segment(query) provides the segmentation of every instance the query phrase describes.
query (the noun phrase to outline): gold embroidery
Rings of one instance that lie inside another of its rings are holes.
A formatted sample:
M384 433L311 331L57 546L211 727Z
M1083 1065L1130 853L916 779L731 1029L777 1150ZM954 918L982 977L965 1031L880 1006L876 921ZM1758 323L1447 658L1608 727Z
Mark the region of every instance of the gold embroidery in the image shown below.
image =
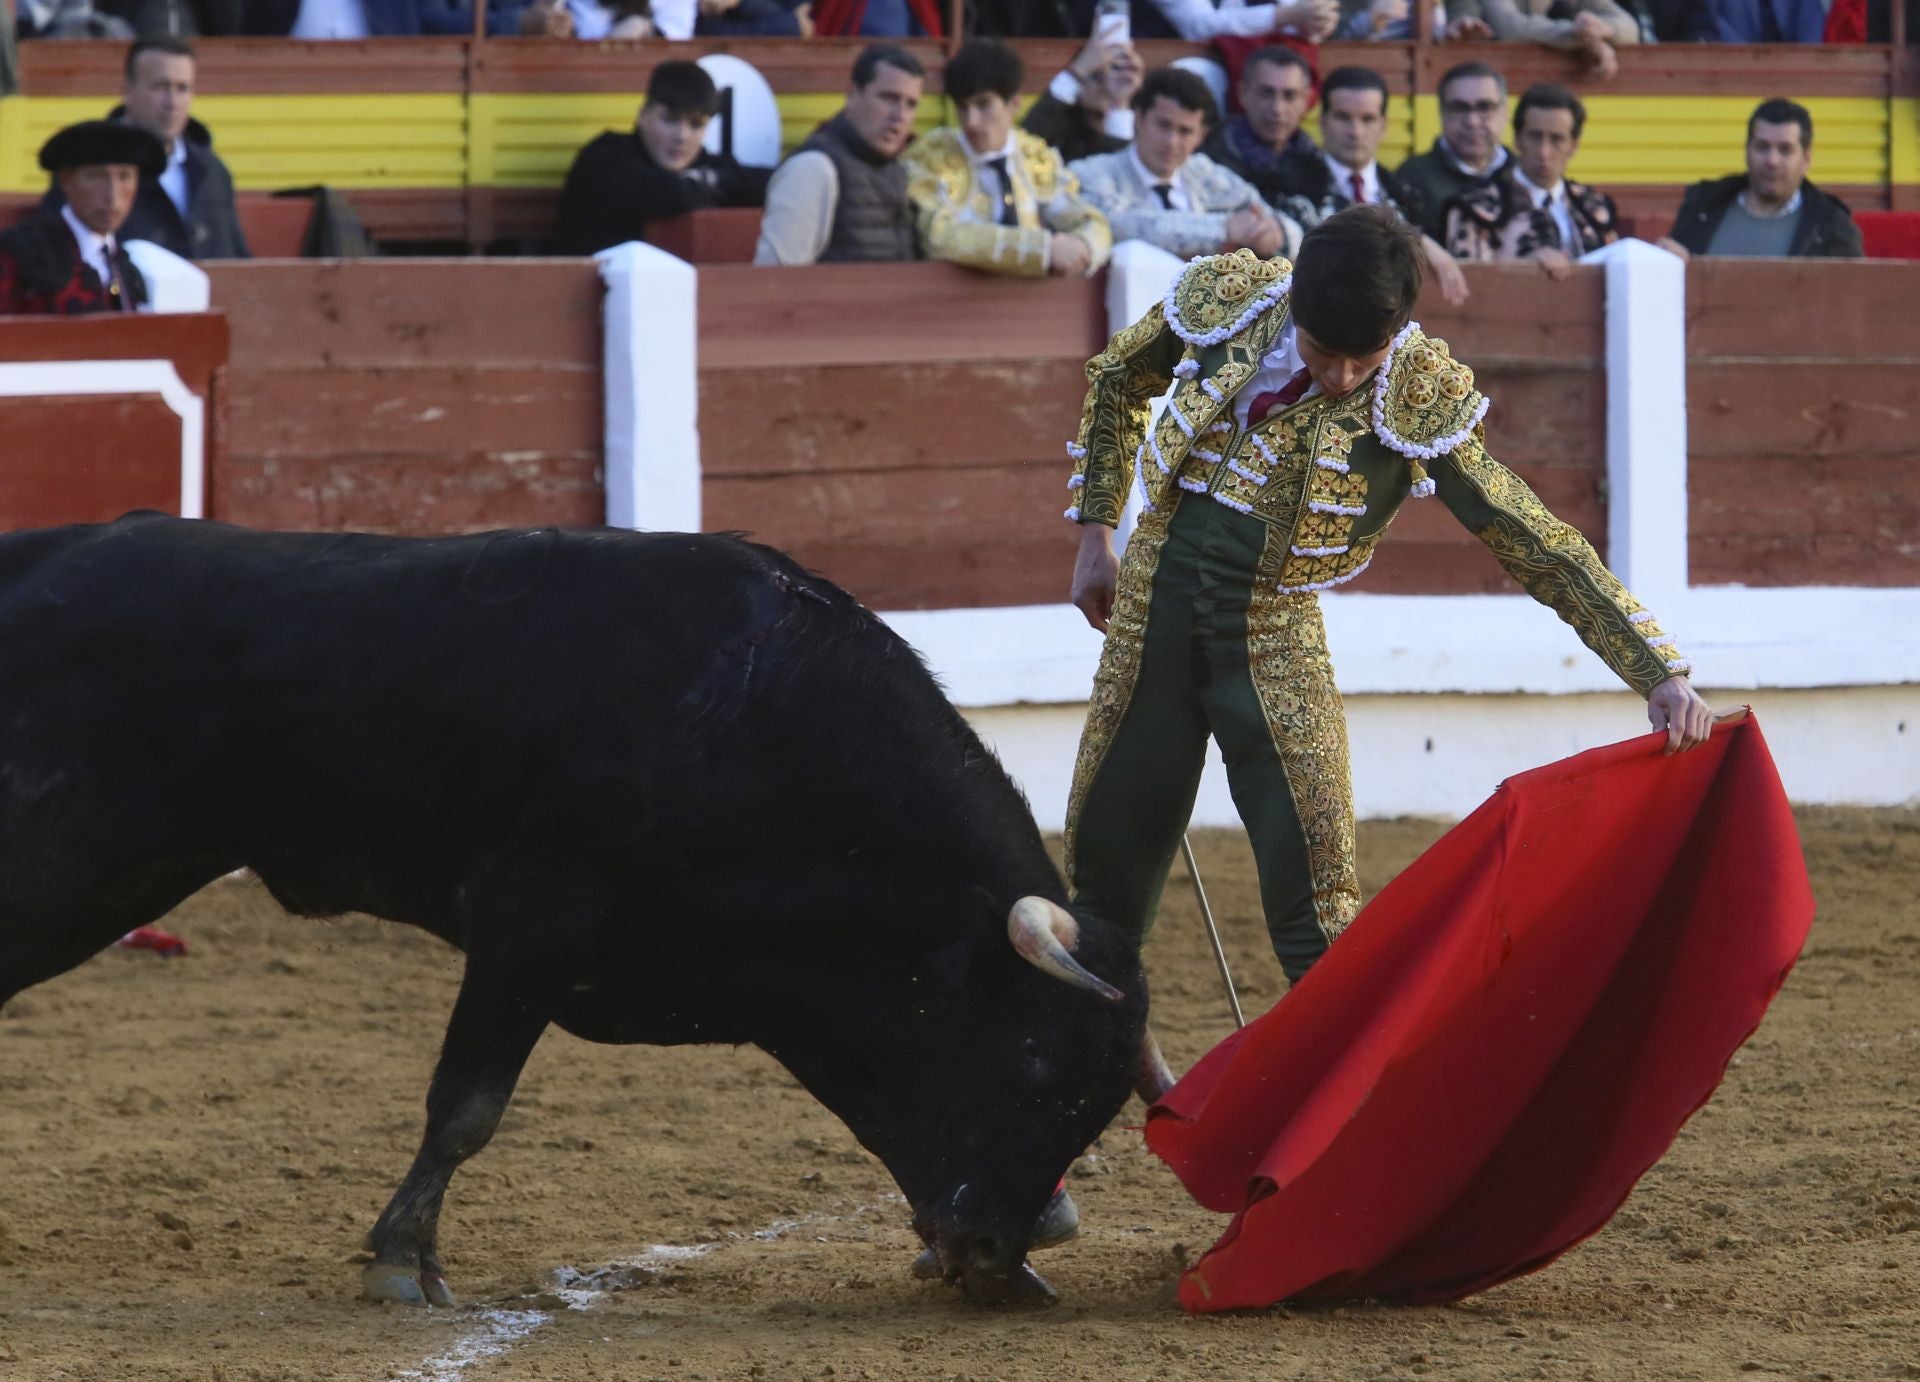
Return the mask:
M1235 322L1245 311L1251 298L1291 271L1291 264L1280 258L1263 260L1250 249L1242 248L1230 253L1212 256L1195 262L1183 272L1174 290L1174 304L1184 330L1190 335L1203 335Z
M1074 879L1077 822L1088 791L1110 747L1129 706L1138 679L1146 637L1152 583L1167 536L1167 515L1160 513L1144 514L1128 544L1118 577L1115 602L1098 665L1078 749L1069 800L1064 845L1067 879Z
M1106 351L1090 360L1085 371L1090 383L1076 445L1081 451L1073 473L1085 481L1077 500L1081 521L1117 526L1133 481L1135 456L1145 440L1152 398L1164 391L1182 344L1166 325L1162 308L1156 304L1141 320L1114 336Z
M1323 933L1331 942L1347 927L1360 908L1346 723L1328 651L1318 602L1312 595L1281 595L1266 581L1254 585L1247 615L1249 664L1269 732L1292 794L1295 811L1306 840L1316 916Z
M1416 330L1404 341L1390 363L1388 380L1380 414L1386 430L1401 442L1422 447L1433 446L1474 426L1485 400L1475 389L1472 369L1451 357L1447 343Z
M1667 637L1653 619L1632 620L1643 608L1605 566L1590 544L1574 528L1555 517L1520 478L1487 455L1478 430L1435 467L1440 497L1492 552L1507 572L1535 599L1551 607L1620 678L1644 696L1672 675L1668 661L1685 663L1681 653L1670 643L1656 648L1650 641Z

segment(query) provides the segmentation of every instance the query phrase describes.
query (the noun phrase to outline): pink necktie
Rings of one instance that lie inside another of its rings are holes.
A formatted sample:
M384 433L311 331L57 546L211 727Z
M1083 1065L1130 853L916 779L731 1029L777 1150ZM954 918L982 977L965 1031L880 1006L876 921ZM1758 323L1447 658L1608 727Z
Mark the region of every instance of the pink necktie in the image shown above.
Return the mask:
M1366 204L1365 185L1361 175L1356 172L1350 172L1349 177L1353 204Z
M1302 397L1312 382L1310 371L1303 366L1278 391L1265 391L1255 396L1249 406L1247 423L1249 427L1256 426L1270 413L1290 406Z

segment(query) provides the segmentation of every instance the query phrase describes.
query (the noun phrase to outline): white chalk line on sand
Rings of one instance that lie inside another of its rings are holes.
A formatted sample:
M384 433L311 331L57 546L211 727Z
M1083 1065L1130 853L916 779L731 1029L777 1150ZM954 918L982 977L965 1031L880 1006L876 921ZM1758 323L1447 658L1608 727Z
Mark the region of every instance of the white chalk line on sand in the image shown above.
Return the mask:
M553 1269L551 1294L561 1298L569 1311L591 1311L616 1292L629 1288L637 1278L652 1275L673 1264L699 1258L734 1241L775 1242L798 1230L840 1222L904 1200L892 1193L876 1204L861 1206L847 1214L816 1213L773 1222L746 1235L735 1234L719 1242L690 1245L654 1244L627 1260L584 1271L566 1264ZM447 1349L423 1361L418 1367L392 1374L396 1382L455 1382L469 1367L504 1355L552 1321L556 1312L550 1309L502 1306L469 1307L463 1314L469 1322Z

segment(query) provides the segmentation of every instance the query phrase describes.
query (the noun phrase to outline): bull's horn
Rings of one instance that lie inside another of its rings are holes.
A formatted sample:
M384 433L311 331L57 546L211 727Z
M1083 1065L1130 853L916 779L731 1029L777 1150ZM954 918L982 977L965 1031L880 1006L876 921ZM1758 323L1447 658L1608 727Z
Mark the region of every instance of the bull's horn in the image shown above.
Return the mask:
M1111 1002L1121 1001L1125 995L1088 970L1074 958L1071 951L1078 941L1078 924L1072 915L1055 903L1037 896L1027 896L1016 902L1010 912L1008 923L1009 938L1017 952L1030 963L1050 975L1078 988L1090 991Z

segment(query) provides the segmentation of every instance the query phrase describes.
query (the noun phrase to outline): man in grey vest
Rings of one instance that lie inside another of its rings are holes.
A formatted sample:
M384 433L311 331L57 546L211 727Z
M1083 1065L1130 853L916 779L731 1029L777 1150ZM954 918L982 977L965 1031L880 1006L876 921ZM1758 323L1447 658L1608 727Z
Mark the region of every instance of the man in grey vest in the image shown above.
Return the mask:
M1813 135L1812 117L1803 105L1776 97L1761 104L1750 117L1746 150L1747 173L1695 184L1685 195L1670 236L1659 243L1677 253L1753 257L1862 257L1862 237L1845 203L1807 180Z
M792 265L827 262L912 260L917 257L913 209L907 194L907 172L897 159L910 140L924 82L923 67L910 53L894 45L876 44L862 51L853 67L844 109L812 134L776 171L767 190L765 210L754 262L761 265Z

